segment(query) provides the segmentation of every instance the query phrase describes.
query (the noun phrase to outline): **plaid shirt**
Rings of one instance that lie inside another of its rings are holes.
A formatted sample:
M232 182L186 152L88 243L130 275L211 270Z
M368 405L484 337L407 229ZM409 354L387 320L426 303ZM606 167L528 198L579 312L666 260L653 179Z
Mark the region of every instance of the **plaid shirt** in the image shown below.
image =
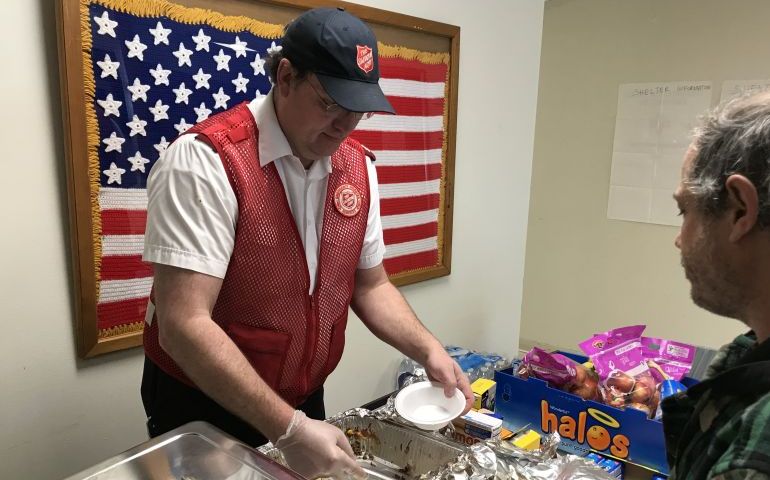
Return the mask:
M755 335L751 331L722 348L710 367L705 380L685 391L663 401L663 421L669 463L672 467L670 479L681 480L698 480L703 479L726 480L746 479L755 480L770 480L770 340L757 345Z

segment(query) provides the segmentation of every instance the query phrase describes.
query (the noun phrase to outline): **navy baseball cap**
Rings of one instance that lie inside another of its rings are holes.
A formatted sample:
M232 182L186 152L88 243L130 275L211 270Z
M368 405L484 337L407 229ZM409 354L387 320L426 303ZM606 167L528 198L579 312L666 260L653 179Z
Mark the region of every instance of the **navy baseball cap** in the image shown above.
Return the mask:
M328 95L338 104L349 111L358 112L379 112L396 113L379 86L379 63L377 42L374 34L364 22L340 8L317 8L305 12L286 26L282 43L282 54L298 67L313 71Z

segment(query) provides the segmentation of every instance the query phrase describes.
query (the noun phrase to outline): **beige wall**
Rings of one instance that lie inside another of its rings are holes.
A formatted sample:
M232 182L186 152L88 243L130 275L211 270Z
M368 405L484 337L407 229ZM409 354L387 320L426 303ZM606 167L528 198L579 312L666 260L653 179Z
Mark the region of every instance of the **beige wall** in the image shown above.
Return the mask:
M521 334L523 349L538 341L569 349L594 332L625 324L647 323L648 333L714 347L724 343L744 328L737 321L714 317L691 304L688 285L679 263L679 255L673 244L676 227L607 220L606 213L618 85L624 83L688 80L711 80L716 103L724 80L770 78L770 34L766 27L770 4L762 0L579 0L549 0L545 5L541 68L527 244Z
M0 137L4 150L0 180L0 214L4 227L0 242L3 255L0 294L3 309L0 339L0 479L57 479L83 469L146 440L139 393L142 355L138 348L85 361L76 361L67 213L53 0L12 0L3 4L0 29L5 36L0 48L3 71L0 90L4 112ZM472 10L466 1L366 0L370 5L458 25L462 30L452 275L402 289L427 325L445 341L513 353L518 342L518 320L521 299L543 6L542 0L486 1L482 10ZM334 412L366 402L391 390L399 355L376 340L352 319L344 361L328 383L328 411ZM508 205L493 223L488 214ZM495 53L493 46L503 46L505 51Z

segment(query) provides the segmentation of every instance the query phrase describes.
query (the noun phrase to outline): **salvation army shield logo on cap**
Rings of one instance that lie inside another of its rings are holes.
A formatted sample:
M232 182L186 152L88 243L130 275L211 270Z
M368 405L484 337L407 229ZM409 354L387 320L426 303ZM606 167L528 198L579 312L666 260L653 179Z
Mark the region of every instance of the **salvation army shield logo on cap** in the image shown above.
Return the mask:
M357 45L357 56L356 61L359 68L367 74L373 70L374 66L374 61L372 49L368 46L364 45Z
M334 195L335 207L341 214L347 217L351 217L357 214L360 210L362 201L361 196L354 186L348 184L343 184L337 188Z

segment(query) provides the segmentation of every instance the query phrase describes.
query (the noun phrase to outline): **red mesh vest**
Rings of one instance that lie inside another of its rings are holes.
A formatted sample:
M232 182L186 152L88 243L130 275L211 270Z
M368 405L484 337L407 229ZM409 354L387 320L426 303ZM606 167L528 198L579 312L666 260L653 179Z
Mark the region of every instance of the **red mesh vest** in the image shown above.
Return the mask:
M200 135L212 145L219 154L238 202L239 215L236 226L234 250L212 316L241 350L261 377L289 404L297 406L322 384L338 363L343 352L348 309L354 286L354 279L366 229L370 195L364 149L358 142L347 138L332 157L332 171L328 178L315 291L309 296L309 277L305 254L277 169L273 163L261 168L258 157L258 131L255 121L245 103L232 109L213 116L188 131ZM165 372L187 384L194 385L159 345L157 316L144 331L144 346L147 355ZM353 186L360 195L361 209L353 216L342 215L335 204L335 193L347 186Z

